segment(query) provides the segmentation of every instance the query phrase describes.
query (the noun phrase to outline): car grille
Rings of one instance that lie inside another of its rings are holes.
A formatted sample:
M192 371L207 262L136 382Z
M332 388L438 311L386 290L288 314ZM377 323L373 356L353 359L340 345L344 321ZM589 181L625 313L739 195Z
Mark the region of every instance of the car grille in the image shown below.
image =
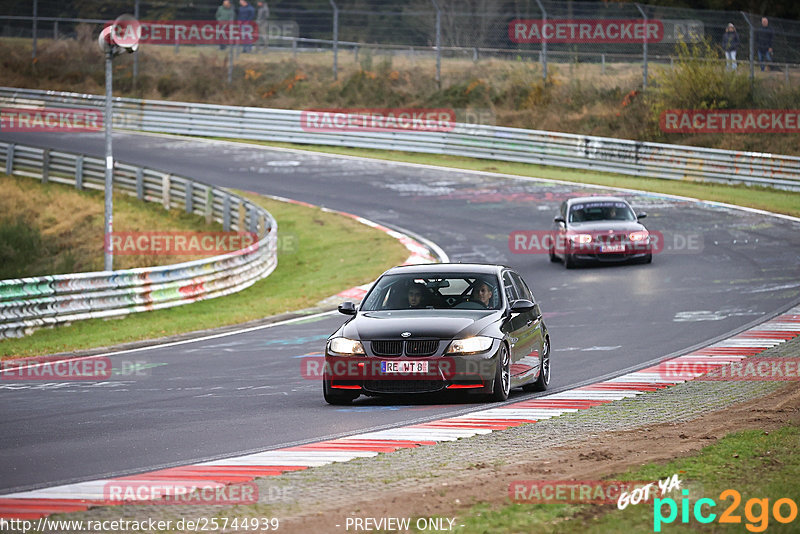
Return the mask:
M423 393L440 391L445 388L445 383L440 380L418 380L411 379L407 380L382 380L364 381L363 388L368 391L378 393Z
M403 344L403 340L391 340L387 341L372 341L371 344L372 350L375 355L382 356L399 356L402 354Z
M407 340L405 349L408 356L429 356L433 354L437 351L439 343L438 340Z
M405 354L409 356L429 356L435 354L439 345L439 340L380 340L371 342L372 351L376 356L393 357L401 356L405 347Z

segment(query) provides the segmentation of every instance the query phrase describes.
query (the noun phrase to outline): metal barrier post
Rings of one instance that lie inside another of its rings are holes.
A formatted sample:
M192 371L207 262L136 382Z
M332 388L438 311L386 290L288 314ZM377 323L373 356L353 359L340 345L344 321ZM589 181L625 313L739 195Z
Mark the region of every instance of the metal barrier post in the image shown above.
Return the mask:
M205 209L205 220L206 224L210 224L213 219L213 202L214 198L213 194L213 190L210 186L206 186Z
M168 210L170 209L171 197L171 174L165 174L162 179L162 204L165 209Z
M230 197L228 194L224 194L223 201L223 230L227 232L230 231L231 221L231 214Z
M546 83L547 79L547 42L543 36L542 41L540 56L541 61L543 70L543 79ZM540 0L536 0L538 6L542 13L543 28L547 23L547 13L543 5Z
M193 213L193 181L186 181L185 188L185 210L188 215Z
M15 145L12 143L8 145L6 156L6 172L9 176L13 174L13 165L15 149Z
M339 9L334 0L328 0L334 11L333 16L333 76L334 80L338 80L338 41L339 19Z
M83 190L83 170L84 156L80 155L76 158L75 179L75 183L76 189L80 191Z
M49 176L50 154L50 148L44 148L42 156L42 184L47 184L49 181Z
M139 200L144 200L144 193L143 174L143 170L141 167L137 167L136 172L136 195Z

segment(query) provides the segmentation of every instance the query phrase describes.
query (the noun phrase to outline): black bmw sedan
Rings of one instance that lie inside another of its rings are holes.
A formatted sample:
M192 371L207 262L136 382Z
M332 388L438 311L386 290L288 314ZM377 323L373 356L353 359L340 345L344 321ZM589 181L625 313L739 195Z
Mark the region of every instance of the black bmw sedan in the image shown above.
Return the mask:
M652 260L653 245L650 233L639 221L647 216L644 212L636 213L624 199L611 196L574 197L563 202L554 220L555 226L549 248L550 260L554 262L562 260L567 270L583 262L610 262L637 261L649 264Z
M350 301L339 305L340 313L353 316L327 339L323 377L323 394L329 404L347 404L361 395L411 394L456 391L482 395L486 400L501 401L507 399L511 388L520 386L527 391L546 390L550 381L550 339L539 308L530 289L518 273L504 266L471 264L428 264L392 268L379 278L358 307Z

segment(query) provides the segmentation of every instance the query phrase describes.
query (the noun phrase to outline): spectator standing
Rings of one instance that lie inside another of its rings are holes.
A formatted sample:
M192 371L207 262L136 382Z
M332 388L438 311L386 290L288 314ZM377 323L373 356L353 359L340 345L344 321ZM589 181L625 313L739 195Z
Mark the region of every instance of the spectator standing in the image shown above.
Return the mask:
M737 54L737 49L740 43L737 31L732 23L729 23L722 37L722 46L725 53L726 61L726 69L731 71L736 70L737 66L736 56Z
M259 0L257 4L258 8L256 18L259 33L258 42L259 47L263 47L262 49L268 49L269 45L269 26L268 21L270 12L267 3L262 0Z
M233 21L235 17L235 13L233 8L229 0L223 0L222 4L218 7L216 13L215 18L218 23L229 24ZM220 44L220 50L223 50L227 47L223 44Z
M252 22L255 17L255 9L245 0L240 0L240 6L238 11L237 20L240 22ZM242 46L242 52L246 53L250 52L252 48L252 44L247 43Z
M765 62L772 62L773 46L773 39L774 33L769 24L767 17L763 17L761 21L761 27L757 32L756 39L757 51L762 73L765 69Z

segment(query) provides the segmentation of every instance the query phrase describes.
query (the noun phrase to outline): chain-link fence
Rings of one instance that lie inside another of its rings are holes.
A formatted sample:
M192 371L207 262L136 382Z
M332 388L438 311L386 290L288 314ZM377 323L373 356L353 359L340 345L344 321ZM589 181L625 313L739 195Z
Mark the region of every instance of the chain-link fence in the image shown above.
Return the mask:
M525 0L501 3L490 0L409 0L403 3L355 0L311 0L284 7L284 2L266 2L270 13L266 25L259 25L263 38L253 51L281 57L315 54L330 66L334 78L345 68L369 68L374 58L391 58L441 82L448 71L470 69L486 58L533 63L545 80L553 69L567 77L580 76L583 71L616 76L622 69L642 76L642 84L647 85L649 66L671 64L676 58L677 43L707 41L718 47L719 61L726 61L722 51L725 43L736 52L736 67L749 69L751 76L756 76L760 70L783 73L789 83L791 75L800 77L800 22L771 17L763 27L761 14L676 8L635 3ZM75 37L79 24L92 24L97 32L104 22L129 12L141 20L214 20L219 3L215 0L180 2L132 0L61 3L54 0L33 0L32 5L23 3L0 7L0 36L34 39L33 55L39 39L59 39ZM729 24L734 25L736 38L723 37ZM177 41L171 45L178 51L186 47L215 45L185 45Z

